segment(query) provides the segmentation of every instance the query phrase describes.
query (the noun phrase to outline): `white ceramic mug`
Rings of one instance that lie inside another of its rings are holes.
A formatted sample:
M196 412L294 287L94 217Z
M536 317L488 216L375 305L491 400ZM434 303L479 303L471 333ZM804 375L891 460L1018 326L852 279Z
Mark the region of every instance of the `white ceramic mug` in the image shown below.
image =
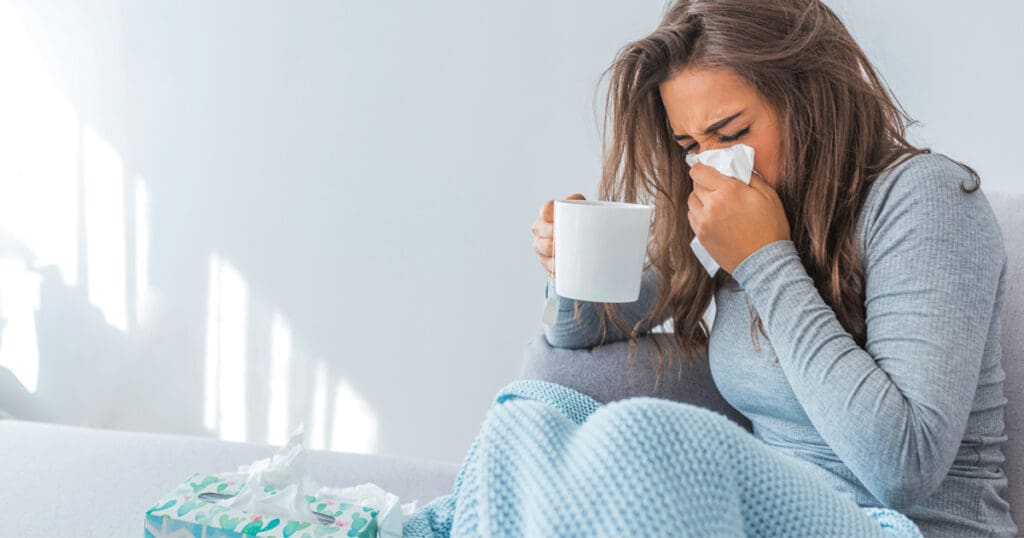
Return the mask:
M566 298L609 303L632 302L638 300L649 235L653 206L629 203L593 200L554 200L554 239L555 293Z

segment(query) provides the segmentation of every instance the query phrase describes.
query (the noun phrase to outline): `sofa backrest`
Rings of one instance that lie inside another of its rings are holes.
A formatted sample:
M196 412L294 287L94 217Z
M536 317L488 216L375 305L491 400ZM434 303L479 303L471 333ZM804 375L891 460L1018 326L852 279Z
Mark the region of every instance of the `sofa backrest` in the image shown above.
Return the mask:
M1014 521L1024 532L1024 232L1024 194L1012 194L997 192L985 192L998 220L1006 246L1008 265L1006 279L1005 302L1002 310L1001 339L1002 362L1006 377L1003 384L1004 394L1008 401L1004 409L1005 428L1008 440L1004 447L1005 462L1004 469L1009 485L1007 495Z

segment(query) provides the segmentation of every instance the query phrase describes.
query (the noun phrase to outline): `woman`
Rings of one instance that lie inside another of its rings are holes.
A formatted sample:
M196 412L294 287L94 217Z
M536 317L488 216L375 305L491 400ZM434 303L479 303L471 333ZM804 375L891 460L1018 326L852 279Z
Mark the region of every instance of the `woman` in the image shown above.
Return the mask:
M818 0L757 1L679 1L671 6L652 35L623 47L612 66L607 113L613 124L599 191L600 199L655 204L655 213L641 296L636 303L613 305L559 299L559 318L544 331L553 347L583 347L638 336L669 320L688 361L705 354L721 394L754 425L754 435L778 453L805 463L825 483L863 507L893 507L911 518L926 536L1015 536L1017 531L1003 497L1003 395L999 340L1006 257L998 226L973 169L910 144L903 135L908 121L838 17ZM755 148L754 174L748 186L703 165L687 166L684 155L741 143ZM534 248L549 276L554 269L552 201L546 202L533 226ZM688 245L695 235L722 268L709 277ZM717 307L712 331L703 316L713 296Z

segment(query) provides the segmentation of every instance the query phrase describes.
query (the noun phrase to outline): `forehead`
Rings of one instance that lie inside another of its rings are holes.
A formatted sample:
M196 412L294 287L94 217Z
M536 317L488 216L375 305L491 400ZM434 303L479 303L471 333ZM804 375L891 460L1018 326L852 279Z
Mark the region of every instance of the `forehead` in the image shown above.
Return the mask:
M753 113L759 106L761 101L757 93L747 82L730 70L724 69L688 68L676 73L659 85L661 97L674 132L681 134L693 134L702 132L709 124L743 110Z

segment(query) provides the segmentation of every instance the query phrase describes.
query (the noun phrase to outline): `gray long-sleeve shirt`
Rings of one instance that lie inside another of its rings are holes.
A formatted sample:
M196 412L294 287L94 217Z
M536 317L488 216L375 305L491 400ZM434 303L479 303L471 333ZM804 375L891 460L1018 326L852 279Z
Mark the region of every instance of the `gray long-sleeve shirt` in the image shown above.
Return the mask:
M915 521L926 536L1015 536L1017 531L1003 495L1008 481L1002 470L1004 431L999 312L1003 302L1007 257L996 218L981 189L965 194L959 187L973 188L975 180L955 162L940 154L918 155L894 167L873 184L856 226L856 243L865 267L866 345L858 346L816 289L791 240L776 241L760 248L737 266L731 276L723 269L716 274L715 315L707 354L713 379L725 399L752 422L754 436L803 463L859 505L896 508ZM572 300L559 296L559 313L555 325L543 327L552 346L570 348L590 347L597 343L597 303L581 302L581 324L572 319ZM620 305L620 311L632 327L660 292L661 279L652 267L645 272L639 300ZM768 340L758 332L760 352L751 341L751 306L761 317ZM626 338L609 323L607 342Z

